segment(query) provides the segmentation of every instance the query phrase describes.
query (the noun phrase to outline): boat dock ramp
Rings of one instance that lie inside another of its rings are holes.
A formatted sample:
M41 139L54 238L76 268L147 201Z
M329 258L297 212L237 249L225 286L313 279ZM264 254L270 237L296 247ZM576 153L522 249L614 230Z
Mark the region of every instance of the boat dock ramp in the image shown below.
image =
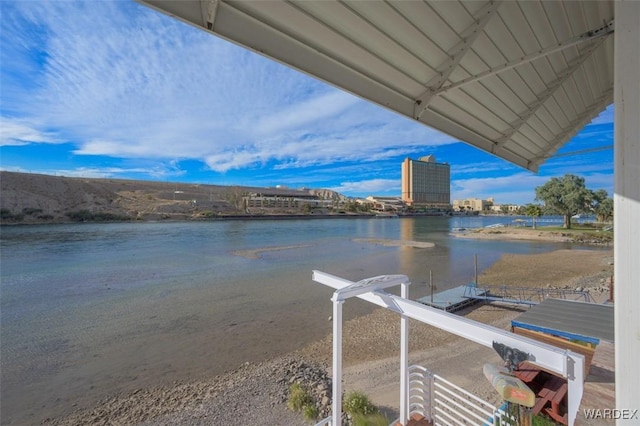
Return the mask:
M518 287L503 285L478 285L470 283L417 299L420 303L450 312L456 311L482 301L534 306L549 298L571 300L581 300L589 303L591 299L589 292L564 289L525 287Z

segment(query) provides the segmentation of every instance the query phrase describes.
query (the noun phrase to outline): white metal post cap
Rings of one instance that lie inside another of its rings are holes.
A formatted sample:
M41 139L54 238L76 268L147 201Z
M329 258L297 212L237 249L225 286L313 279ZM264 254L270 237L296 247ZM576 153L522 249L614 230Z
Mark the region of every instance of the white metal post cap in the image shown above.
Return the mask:
M369 292L377 290L381 290L390 287L402 284L409 284L410 282L406 275L380 275L355 282L345 287L335 291L332 300L336 301L340 301Z

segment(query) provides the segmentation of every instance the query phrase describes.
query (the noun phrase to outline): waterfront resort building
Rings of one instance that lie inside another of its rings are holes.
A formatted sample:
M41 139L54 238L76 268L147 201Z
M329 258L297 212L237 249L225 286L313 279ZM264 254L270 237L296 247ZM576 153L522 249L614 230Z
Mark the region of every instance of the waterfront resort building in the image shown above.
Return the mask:
M371 206L371 210L375 211L384 212L399 212L404 210L405 206L401 198L395 197L373 196L369 196L364 199L357 199L355 203Z
M402 182L401 187L402 195L402 199L408 206L417 206L431 208L447 209L450 208L450 165L446 163L437 163L434 155L428 155L415 160L406 157L402 164Z
M486 200L474 198L468 198L470 199L458 200L453 200L453 210L456 212L480 212L490 210L494 203L493 197Z
M490 207L491 212L506 213L516 213L520 210L522 206L515 204L497 204Z
M300 209L307 205L313 208L327 207L332 205L332 200L324 200L315 195L303 190L295 190L276 188L256 188L258 191L248 192L243 197L243 201L245 209Z

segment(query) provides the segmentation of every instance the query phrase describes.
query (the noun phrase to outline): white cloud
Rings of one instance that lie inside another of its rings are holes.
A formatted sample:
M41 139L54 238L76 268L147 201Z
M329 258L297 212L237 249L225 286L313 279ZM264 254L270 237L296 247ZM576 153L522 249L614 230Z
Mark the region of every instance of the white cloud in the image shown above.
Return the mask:
M452 180L452 199L476 198L485 199L493 197L496 203L500 204L507 203L525 204L533 201L535 197L535 187L544 184L549 178L536 175L527 172L523 172L509 176L478 178Z
M374 195L377 193L385 193L395 191L400 196L400 181L397 179L373 179L371 180L366 180L355 182L342 182L339 186L330 188L328 188L341 193L349 194Z
M615 105L611 104L595 118L592 120L590 124L603 124L614 123L615 119L615 115L614 106Z
M560 176L569 173L577 175L581 175L596 172L605 172L609 171L613 172L614 165L612 159L603 159L602 161L598 161L584 159L569 160L563 157L562 161L559 159L549 163L543 168L540 170L546 175L558 175Z
M350 107L361 101L353 96L343 92L331 91L317 97L303 100L293 105L287 106L281 110L275 112L264 117L258 121L257 126L258 133L269 135L277 134L295 128L316 127L312 123L322 122L335 116Z
M476 162L465 164L451 164L451 175L462 175L484 173L500 171L507 169L515 171L516 170L520 170L505 161L497 160L493 162L484 161L486 162Z
M25 120L15 119L0 117L0 146L17 146L26 145L34 143L59 143L63 142L52 132L47 132L38 130L36 125Z
M608 193L610 197L613 197L614 189L614 178L613 173L596 173L585 176L585 183L586 187L592 190L605 189Z

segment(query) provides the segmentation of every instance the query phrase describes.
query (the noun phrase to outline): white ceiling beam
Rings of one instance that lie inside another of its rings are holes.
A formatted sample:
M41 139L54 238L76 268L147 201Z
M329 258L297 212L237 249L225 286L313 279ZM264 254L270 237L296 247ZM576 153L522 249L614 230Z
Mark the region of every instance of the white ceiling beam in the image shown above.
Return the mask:
M610 150L614 148L613 144L609 145L608 145L592 148L575 151L568 152L560 154L556 154L552 156L548 157L549 158L553 158L553 159L570 156L586 154L587 153L597 152L599 151Z
M295 2L289 1L289 6L293 7L313 19L329 31L340 36L345 40L395 71L403 75L417 84L421 84L421 81L404 69L389 60L360 42L355 40L351 35L328 24L329 23L319 19L315 15L308 13L305 9ZM424 61L408 51L389 35L379 29L368 20L343 3L340 3L345 9L353 13L353 15L362 20L374 29L380 34L395 43L406 52L425 65L428 66Z
M452 84L437 89L435 94L443 93L466 85L496 74L519 66L530 62L537 59L582 43L592 41L601 37L606 37L614 32L614 20L611 20L610 22L593 30L588 31L580 35L567 40L556 45L545 48L499 66L469 77Z
M437 67L437 75L426 83L427 90L417 97L414 115L418 120L427 108L431 100L448 79L451 74L459 65L464 56L466 55L480 34L482 34L487 24L495 15L502 2L500 1L491 1L479 11L474 17L475 23L464 30L460 36L461 40L450 50L446 54L451 58Z
M509 128L500 138L496 139L496 147L501 147L517 133L528 120L539 111L542 106L553 96L563 83L569 79L582 65L586 60L590 58L595 50L604 42L605 38L601 38L587 49L565 70L559 73L557 79L547 84L547 89L535 96L538 99L528 106L527 111L520 115L518 119L508 124Z
M535 171L531 166L531 162L523 156L512 151L503 149L499 155L491 150L496 145L493 140L462 124L453 117L443 114L429 107L418 121L433 127L451 136L487 152L518 165L518 166Z
M581 129L610 104L613 102L613 89L609 89L600 97L582 114L573 121L565 128L542 154L533 159L534 164L540 164L552 156L555 152L558 149L571 138Z
M430 70L435 71L424 59L424 58L407 48L403 42L399 40L390 33L380 28L369 18L365 16L351 5L350 2L345 1L341 1L340 4L352 13L352 14L360 19L372 28L376 30L380 35L386 38L395 44L399 50L401 50L412 57L426 68ZM389 5L394 11L406 21L406 17L400 13L396 9ZM412 78L415 82L415 78L408 76ZM377 57L382 60L378 55Z
M235 5L223 1L218 10L218 18L216 24L216 34L271 58L279 62L361 97L367 93L367 99L409 117L412 112L413 99L369 75L367 71L345 63L323 50L321 46L310 45L280 30L270 23L264 22L235 7Z

